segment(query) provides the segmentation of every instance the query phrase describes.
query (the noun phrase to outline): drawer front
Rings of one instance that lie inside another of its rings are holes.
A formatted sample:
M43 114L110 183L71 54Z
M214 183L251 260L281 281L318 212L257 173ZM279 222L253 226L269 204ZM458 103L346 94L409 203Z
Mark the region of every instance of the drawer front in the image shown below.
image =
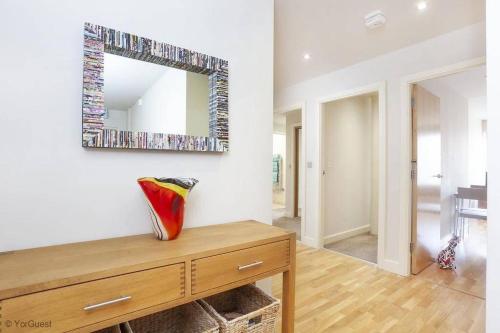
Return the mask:
M202 292L267 272L285 266L289 265L289 241L285 240L268 244L223 254L195 260L192 261L192 293L198 293Z
M0 302L3 325L2 333L13 332L62 332L82 327L134 311L177 299L184 296L184 264L182 263L94 281L13 298Z

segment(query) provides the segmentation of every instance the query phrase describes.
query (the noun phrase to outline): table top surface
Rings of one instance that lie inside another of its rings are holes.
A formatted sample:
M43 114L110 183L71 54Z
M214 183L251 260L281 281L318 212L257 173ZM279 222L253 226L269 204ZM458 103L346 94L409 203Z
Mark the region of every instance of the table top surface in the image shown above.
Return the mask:
M290 238L294 233L275 227L254 221L243 221L231 223L184 229L176 240L168 241L159 241L151 234L138 235L45 247L0 253L0 300L40 291L69 285L161 266L183 261L187 259L195 259Z

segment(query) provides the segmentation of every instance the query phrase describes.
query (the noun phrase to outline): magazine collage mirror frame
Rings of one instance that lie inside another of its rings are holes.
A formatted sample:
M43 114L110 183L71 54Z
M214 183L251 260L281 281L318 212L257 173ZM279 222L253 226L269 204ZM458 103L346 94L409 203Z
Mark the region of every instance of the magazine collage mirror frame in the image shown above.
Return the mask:
M229 151L228 122L228 61L179 47L97 25L85 22L84 33L83 81L82 112L82 146L88 148L115 148L157 150L192 151L225 152ZM129 131L103 128L106 111L104 103L104 53L108 53L197 73L208 75L209 106L208 115L209 119L208 130L209 137L177 134Z

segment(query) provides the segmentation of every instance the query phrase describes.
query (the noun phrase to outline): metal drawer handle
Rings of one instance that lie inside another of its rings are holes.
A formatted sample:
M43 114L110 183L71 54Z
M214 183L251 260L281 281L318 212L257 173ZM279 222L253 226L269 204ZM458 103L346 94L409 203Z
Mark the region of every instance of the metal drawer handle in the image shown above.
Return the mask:
M100 308L110 305L126 301L131 299L133 297L129 296L122 296L124 297L119 297L119 298L104 302L92 305L87 306L82 309L85 311L89 311Z
M238 270L243 270L251 268L262 265L263 263L263 261L257 261L255 262L250 264L244 265L238 265Z

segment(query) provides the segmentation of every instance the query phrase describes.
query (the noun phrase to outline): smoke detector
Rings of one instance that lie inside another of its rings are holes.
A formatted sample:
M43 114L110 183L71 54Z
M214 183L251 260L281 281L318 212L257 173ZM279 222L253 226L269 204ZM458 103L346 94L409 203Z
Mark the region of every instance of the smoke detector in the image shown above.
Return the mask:
M384 14L381 10L377 10L368 14L364 17L365 23L365 25L367 28L372 30L383 26L386 22L386 18Z

